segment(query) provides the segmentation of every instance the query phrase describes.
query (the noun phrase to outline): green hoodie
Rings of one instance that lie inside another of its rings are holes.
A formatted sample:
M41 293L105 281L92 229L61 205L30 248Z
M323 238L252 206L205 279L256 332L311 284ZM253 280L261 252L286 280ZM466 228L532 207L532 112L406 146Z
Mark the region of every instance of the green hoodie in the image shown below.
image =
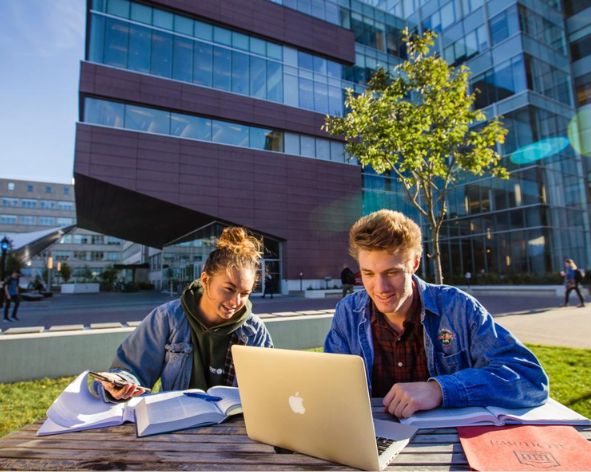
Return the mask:
M184 291L180 299L184 313L190 325L193 348L193 365L190 384L190 388L199 388L205 390L214 385L225 385L226 372L225 367L228 350L233 333L251 316L252 310L251 302L247 300L245 306L237 312L226 322L212 326L206 326L205 318L199 307L199 301L203 293L203 288L199 281L194 281Z

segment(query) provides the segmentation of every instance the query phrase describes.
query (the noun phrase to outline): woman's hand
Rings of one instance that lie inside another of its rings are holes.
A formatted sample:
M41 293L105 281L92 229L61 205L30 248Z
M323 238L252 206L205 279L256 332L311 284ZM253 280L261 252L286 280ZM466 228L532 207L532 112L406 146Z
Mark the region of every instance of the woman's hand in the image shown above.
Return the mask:
M130 398L142 395L147 390L142 387L136 384L131 383L127 383L124 385L119 387L110 382L104 381L100 381L103 387L114 399L119 400L126 400Z

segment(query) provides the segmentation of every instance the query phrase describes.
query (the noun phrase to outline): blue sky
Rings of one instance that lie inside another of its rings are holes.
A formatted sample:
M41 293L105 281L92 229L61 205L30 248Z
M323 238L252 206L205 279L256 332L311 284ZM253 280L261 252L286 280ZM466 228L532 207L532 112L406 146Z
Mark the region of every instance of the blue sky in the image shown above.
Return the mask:
M0 0L0 163L1 167L0 176L7 178L53 182L71 183L73 174L75 123L78 118L78 95L79 63L84 54L85 0Z

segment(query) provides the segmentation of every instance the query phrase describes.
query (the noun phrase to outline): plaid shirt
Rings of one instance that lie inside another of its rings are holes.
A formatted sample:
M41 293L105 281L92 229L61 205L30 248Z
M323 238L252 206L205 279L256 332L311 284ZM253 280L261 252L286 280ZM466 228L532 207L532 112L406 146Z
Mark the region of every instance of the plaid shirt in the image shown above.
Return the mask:
M420 320L421 304L418 291L413 281L413 301L407 317L403 324L403 332L399 332L388 323L384 314L378 311L372 302L371 328L373 340L374 356L372 379L372 396L379 397L384 397L395 383L402 382L426 381L429 377L424 346L423 333L423 327Z

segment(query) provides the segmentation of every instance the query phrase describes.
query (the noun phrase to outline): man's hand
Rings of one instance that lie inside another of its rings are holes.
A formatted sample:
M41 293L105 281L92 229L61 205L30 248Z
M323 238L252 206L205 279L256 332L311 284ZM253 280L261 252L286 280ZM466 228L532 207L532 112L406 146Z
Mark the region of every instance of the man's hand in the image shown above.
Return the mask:
M406 418L412 415L417 411L422 410L429 410L440 406L442 402L442 393L439 384L433 380L426 382L395 383L383 400L383 405L388 413L399 418Z

